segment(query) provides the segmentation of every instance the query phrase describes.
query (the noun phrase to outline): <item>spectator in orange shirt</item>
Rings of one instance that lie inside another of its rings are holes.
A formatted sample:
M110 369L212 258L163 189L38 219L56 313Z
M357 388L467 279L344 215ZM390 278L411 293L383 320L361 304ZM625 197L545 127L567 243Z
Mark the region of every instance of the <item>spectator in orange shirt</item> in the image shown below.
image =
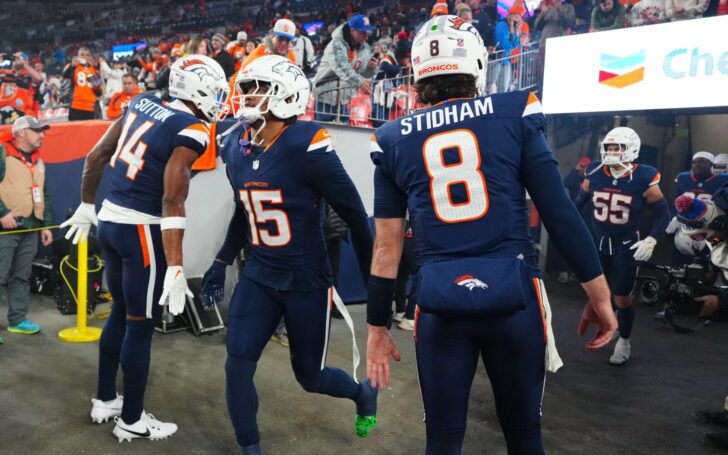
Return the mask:
M94 68L93 63L94 61L90 49L82 46L77 52L77 56L73 58L71 63L64 68L63 77L71 80L72 93L71 100L71 106L69 110L69 121L84 120L94 119L97 97L101 95L103 88L103 84L99 72Z
M107 116L109 120L117 119L123 115L131 100L142 91L139 89L137 78L130 74L122 76L122 91L114 94L110 100L107 112Z
M247 54L246 48L248 40L248 34L244 31L240 31L237 35L237 41L232 41L228 45L227 51L233 57L234 61L235 71L239 70Z
M43 80L42 74L30 65L28 61L28 56L21 52L14 54L14 58L11 69L0 71L0 123L7 124L14 123L15 120L25 115L33 115L35 110L36 101L39 87Z

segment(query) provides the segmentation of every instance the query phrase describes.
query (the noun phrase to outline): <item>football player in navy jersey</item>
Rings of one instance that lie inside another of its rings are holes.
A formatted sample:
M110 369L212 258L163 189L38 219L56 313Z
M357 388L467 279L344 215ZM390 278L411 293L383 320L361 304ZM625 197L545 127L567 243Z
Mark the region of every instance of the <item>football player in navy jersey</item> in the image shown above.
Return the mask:
M530 194L556 244L581 281L589 299L577 330L583 334L591 322L598 325L598 332L586 349L597 349L608 343L616 327L607 286L590 233L565 191L555 159L543 135L544 119L537 96L522 91L486 97L478 96L484 86L487 54L480 35L470 24L454 16L437 16L423 25L413 41L412 57L418 99L430 107L379 127L372 139L372 158L374 162L376 239L368 290L367 320L369 324L367 367L373 386L382 387L390 382L389 357L400 358L387 328L391 323L391 299L402 249L406 210L410 213L417 264L417 309L415 329L417 368L426 418L427 454L461 454L466 425L469 393L479 359L483 359L493 389L497 411L510 454L542 454L541 405L546 370L556 371L561 365L551 328L551 312L537 265L530 233L526 190Z
M634 311L632 293L636 277L636 261L649 261L658 240L664 233L670 219L668 206L659 187L660 173L653 167L633 162L638 158L641 143L636 131L626 127L619 127L610 131L601 143L601 161L594 162L587 170L587 175L582 185L583 192L577 197L577 206L583 207L590 196L594 207L592 225L603 268L609 279L615 303L618 308L617 315L620 335L609 362L614 365L622 365L629 360L631 352L630 337L634 320ZM654 213L654 221L648 236L640 240L639 228L642 211L646 205Z
M714 193L728 181L728 174L714 173L714 169L715 157L710 153L706 151L699 151L693 155L691 169L690 171L682 172L675 178L676 185L674 202L679 197L683 195L704 200L711 200ZM692 256L688 256L681 253L677 248L673 248L673 265L677 265L686 264L692 262ZM675 233L680 227L680 223L674 215L665 232L671 234Z
M97 224L95 209L96 192L107 164L111 189L98 215L98 234L104 255L108 286L113 298L111 314L104 327L99 346L99 371L97 396L92 401L91 419L98 424L119 416L112 433L121 441L137 438L164 439L176 432L177 425L158 421L144 410L143 400L149 370L151 341L156 321L161 313L161 305L168 305L171 314L182 313L189 292L183 271L182 243L185 226L185 201L188 191L192 164L206 150L209 140L209 122L215 122L225 116L227 89L224 72L217 62L205 56L191 55L177 60L170 70L169 93L175 100L168 104L151 94L141 94L133 99L123 117L114 122L86 158L82 181L81 204L74 214L64 225L71 226L65 238L73 238L74 243L88 235L91 224ZM123 372L124 398L116 393L116 375L120 364Z
M258 399L254 383L254 373L263 350L283 315L287 326L292 367L297 380L306 391L354 400L356 407L355 427L358 436L366 436L376 423L376 392L367 381L357 382L342 370L325 366L332 301L335 294L323 229L322 197L350 227L352 241L363 277L366 281L371 258L372 239L363 205L357 191L334 151L330 133L315 122L297 121L297 116L304 113L310 93L309 83L301 69L281 56L264 56L255 60L238 75L235 87L240 108L235 114L244 127L233 130L224 140L222 152L233 191L235 210L225 241L214 262L203 278L203 299L207 305L217 304L223 296L225 270L246 243L249 247L243 276L236 286L229 308L226 372L228 409L237 439L245 454L261 454L257 419ZM343 304L339 310L346 314Z

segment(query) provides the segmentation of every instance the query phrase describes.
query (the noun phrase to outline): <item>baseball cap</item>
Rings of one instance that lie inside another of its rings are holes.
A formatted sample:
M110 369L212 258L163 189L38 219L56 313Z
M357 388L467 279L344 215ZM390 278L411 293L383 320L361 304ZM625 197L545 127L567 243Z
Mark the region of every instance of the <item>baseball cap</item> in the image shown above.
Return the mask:
M695 153L692 158L693 161L697 159L702 158L707 160L714 164L715 164L715 159L714 155L709 152L705 151L700 151L696 153Z
M355 15L350 18L348 22L349 27L354 30L363 31L370 31L376 28L370 24L369 18L365 15Z
M236 40L243 40L247 41L248 37L247 33L245 31L241 31L237 33Z
M15 121L12 126L12 134L15 134L20 131L24 129L31 129L37 131L44 131L50 128L50 126L46 124L39 122L35 117L31 116L22 116Z
M273 32L275 35L284 37L293 40L295 37L295 32L296 28L294 23L288 19L280 19L275 22Z

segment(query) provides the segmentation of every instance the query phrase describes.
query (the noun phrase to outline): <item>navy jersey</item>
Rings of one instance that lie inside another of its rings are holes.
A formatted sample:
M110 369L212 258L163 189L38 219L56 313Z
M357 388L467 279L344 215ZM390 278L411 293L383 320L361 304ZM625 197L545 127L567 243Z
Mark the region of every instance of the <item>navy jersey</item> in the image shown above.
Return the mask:
M287 126L267 149L252 147L245 140L239 141L241 134L232 134L223 145L223 155L227 163L228 175L234 191L238 210L244 214L247 227L247 242L250 248L244 274L256 282L281 290L296 290L313 289L331 286L332 280L323 228L322 197L326 200L352 228L352 238L363 273L367 275L371 254L371 236L362 202L333 148L329 132L316 123L302 121ZM235 252L240 248L227 248L222 249Z
M713 174L704 179L699 179L690 171L679 173L675 180L676 184L675 199L681 195L685 194L694 198L699 198L705 200L711 200L714 193L722 186L728 182L728 174Z
M162 213L162 200L164 192L164 174L167 162L171 156L174 149L181 146L187 147L201 154L205 151L209 142L209 127L205 122L195 117L180 100L166 105L157 97L150 94L141 94L133 99L123 117L121 134L116 151L110 160L108 174L112 187L107 200L121 207L159 217Z
M375 205L375 218L405 217L405 209L409 207L417 261L421 265L435 259L488 255L529 256L533 254L526 196L520 173L524 158L522 150L529 138L540 133L545 121L537 98L526 91L483 98L449 101L423 111L386 124L377 130L372 140L372 158L377 166ZM387 190L387 186L394 186L392 191Z
M586 178L589 182L589 190L592 196L593 209L593 216L592 221L596 237L625 238L633 237L639 228L641 214L645 203L644 193L651 187L659 184L661 176L655 168L642 164L633 164L633 169L617 179L611 173L608 166L599 167L602 163L598 161L591 164L587 170Z

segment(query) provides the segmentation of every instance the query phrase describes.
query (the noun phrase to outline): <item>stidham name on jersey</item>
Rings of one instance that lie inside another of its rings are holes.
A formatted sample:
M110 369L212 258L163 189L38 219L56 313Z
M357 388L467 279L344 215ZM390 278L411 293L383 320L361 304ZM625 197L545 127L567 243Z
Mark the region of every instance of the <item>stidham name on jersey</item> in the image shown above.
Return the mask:
M459 104L445 104L440 107L418 114L400 119L401 129L401 135L407 135L415 131L421 131L424 129L431 129L460 122L470 118L478 117L493 113L493 106L491 98L478 98Z
M139 102L134 105L133 109L139 112L146 114L151 118L163 122L168 118L174 115L174 111L165 108L157 104L146 98L142 98Z

